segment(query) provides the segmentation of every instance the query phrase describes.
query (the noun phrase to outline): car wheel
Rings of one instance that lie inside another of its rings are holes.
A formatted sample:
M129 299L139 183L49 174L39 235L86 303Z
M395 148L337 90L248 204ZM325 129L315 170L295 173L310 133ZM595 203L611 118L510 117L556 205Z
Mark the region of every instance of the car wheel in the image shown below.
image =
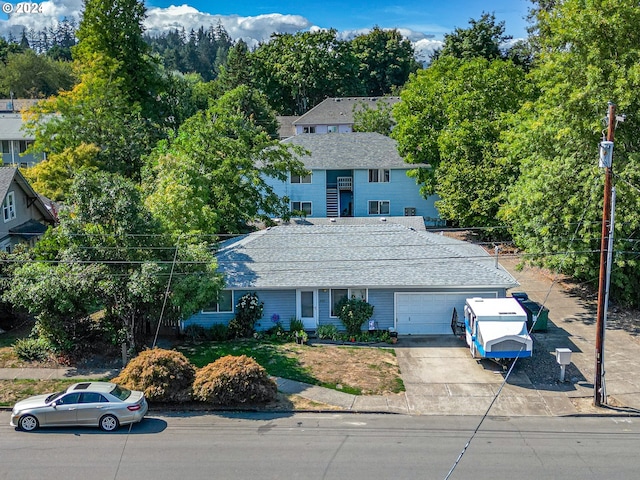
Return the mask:
M21 430L26 431L32 431L38 428L39 424L37 418L32 415L25 415L20 418L19 422L19 426Z
M104 431L112 431L116 430L119 426L119 422L117 418L113 415L109 415L102 416L99 423L100 428Z

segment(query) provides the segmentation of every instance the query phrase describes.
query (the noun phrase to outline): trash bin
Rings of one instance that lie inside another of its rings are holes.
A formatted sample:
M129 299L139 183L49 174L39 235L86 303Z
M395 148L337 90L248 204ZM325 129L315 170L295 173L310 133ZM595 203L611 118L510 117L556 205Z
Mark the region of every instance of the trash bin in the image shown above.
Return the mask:
M524 300L518 299L518 301L525 311L527 315L527 328L530 330L535 332L542 332L547 331L548 325L548 316L549 310L545 307L541 308L540 304L531 300ZM531 329L537 315L537 320L532 330Z
M517 299L519 301L524 300L528 300L528 294L525 292L512 292L511 295L512 297Z

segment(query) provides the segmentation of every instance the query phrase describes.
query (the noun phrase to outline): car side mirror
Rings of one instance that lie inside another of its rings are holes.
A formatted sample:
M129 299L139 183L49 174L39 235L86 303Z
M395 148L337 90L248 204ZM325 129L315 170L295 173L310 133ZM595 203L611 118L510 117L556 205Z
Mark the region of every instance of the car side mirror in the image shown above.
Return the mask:
M53 402L49 405L55 409L57 406L57 402L53 401L55 402Z

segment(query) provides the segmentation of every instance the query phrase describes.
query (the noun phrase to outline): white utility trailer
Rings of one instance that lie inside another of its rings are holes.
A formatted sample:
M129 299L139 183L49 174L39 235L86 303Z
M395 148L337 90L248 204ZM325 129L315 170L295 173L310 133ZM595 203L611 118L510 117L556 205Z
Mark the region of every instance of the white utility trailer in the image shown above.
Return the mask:
M527 330L527 314L515 298L467 298L464 309L464 321L466 341L474 358L479 357L500 360L529 357L532 355L533 342Z

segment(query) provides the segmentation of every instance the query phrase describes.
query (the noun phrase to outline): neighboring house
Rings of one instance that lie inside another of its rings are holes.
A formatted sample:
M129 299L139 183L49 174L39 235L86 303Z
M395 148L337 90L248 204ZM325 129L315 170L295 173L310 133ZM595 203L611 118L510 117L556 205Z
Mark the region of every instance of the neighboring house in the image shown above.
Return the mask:
M331 324L344 329L335 311L336 302L348 295L366 299L374 308L373 320L378 329L394 329L401 334L450 334L453 308L462 316L465 299L473 297L505 297L507 289L517 286L518 282L479 246L425 231L418 218L413 228L394 223L394 218L369 220L369 224L353 225L351 219L322 220L319 225L309 224L276 226L221 243L217 254L218 270L224 274L226 286L219 299L206 309L183 322L182 328L195 323L207 327L219 323L228 323L234 316L235 303L247 292L255 292L264 304L263 318L257 326L257 330L265 330L273 326L272 318L278 318L287 329L291 318L302 319L306 330L314 330L320 325Z
M268 182L279 196L289 198L291 210L304 212L307 217L366 217L389 216L422 216L429 225L439 225L441 221L434 203L438 199L434 195L425 200L414 178L408 177L406 172L420 166L406 163L398 153L396 141L379 133L344 133L331 135L317 135L303 134L284 139L282 143L300 146L311 154L299 158L311 173L303 177L290 175L285 183L268 177Z
M44 154L33 154L23 155L29 146L33 143L34 139L33 135L23 130L23 123L21 111L35 104L38 100L18 99L0 99L0 153L2 153L2 160L4 165L11 165L23 167L31 166L41 161L45 158Z
M326 99L303 115L292 122L296 135L307 133L317 134L336 133L348 133L353 131L354 117L354 111L368 107L370 109L376 110L379 103L382 102L392 106L400 101L400 97L338 97Z
M0 250L10 252L18 243L27 243L32 246L35 242L46 230L48 226L55 224L55 218L50 207L46 206L42 199L32 188L17 168L5 166L0 168L0 197L2 201L2 222L0 222Z
M288 138L296 134L295 128L293 124L294 121L300 117L294 116L277 116L276 119L278 123L279 127L278 135L280 140Z

